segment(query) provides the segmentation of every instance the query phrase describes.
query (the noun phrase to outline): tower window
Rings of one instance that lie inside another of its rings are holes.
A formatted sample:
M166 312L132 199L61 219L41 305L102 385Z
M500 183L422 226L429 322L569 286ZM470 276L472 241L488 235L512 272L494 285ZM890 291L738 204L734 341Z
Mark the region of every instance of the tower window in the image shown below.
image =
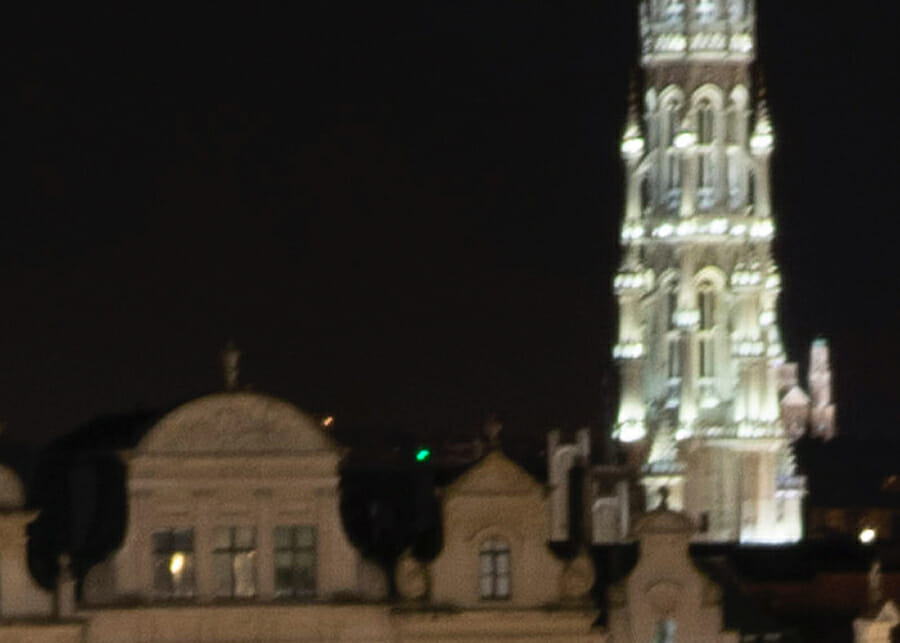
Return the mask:
M709 378L715 376L714 359L714 346L712 338L704 337L699 341L699 374L701 378Z
M709 151L702 151L698 157L698 204L701 209L709 209L714 203L716 172L713 152Z
M660 9L659 14L663 20L678 20L682 18L685 6L683 0L660 0Z
M667 292L666 300L667 308L666 312L667 314L667 328L669 331L676 330L675 318L675 314L677 310L678 302L678 294L676 288L672 286L672 289Z
M510 552L508 544L500 539L488 539L482 543L480 550L480 560L479 577L480 595L482 599L504 600L509 599L511 590L510 573Z
M715 324L715 309L716 305L715 298L715 293L708 287L700 290L699 296L700 330L712 330Z
M716 0L698 0L695 8L696 18L698 22L707 22L715 20L717 17L717 7Z
M703 145L708 145L714 143L715 129L714 112L712 106L709 101L705 100L697 106L697 124L698 144Z
M729 7L730 16L732 20L743 20L749 13L749 6L750 0L730 0Z
M675 337L668 340L668 358L667 362L668 370L668 376L670 380L681 378L681 366L680 343L679 338Z

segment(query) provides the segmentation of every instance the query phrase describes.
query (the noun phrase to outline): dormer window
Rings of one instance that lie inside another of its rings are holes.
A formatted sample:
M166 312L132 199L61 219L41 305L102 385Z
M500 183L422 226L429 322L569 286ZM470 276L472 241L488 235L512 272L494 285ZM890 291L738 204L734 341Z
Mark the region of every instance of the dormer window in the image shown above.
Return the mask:
M215 596L222 598L249 598L256 595L256 528L245 526L243 527L217 527L214 532L213 571Z
M275 591L278 598L306 598L315 596L316 590L317 544L316 527L309 525L284 525L275 527L274 536Z
M506 600L510 598L511 589L510 566L510 552L508 544L504 540L497 538L492 538L483 542L480 549L479 574L480 596L482 600Z
M194 554L194 528L163 528L154 530L152 535L153 549L153 573L154 593L159 599L181 599L190 598L195 595Z

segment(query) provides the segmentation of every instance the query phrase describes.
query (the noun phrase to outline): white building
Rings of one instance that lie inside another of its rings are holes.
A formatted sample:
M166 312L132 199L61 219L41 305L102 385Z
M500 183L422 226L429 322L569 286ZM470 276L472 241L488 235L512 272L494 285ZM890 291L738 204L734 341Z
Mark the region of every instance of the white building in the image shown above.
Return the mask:
M650 510L661 486L670 489L673 508L685 510L701 527L701 540L786 543L802 538L801 502L806 483L796 475L790 444L812 421L817 436L830 437L834 432L834 410L830 397L827 345L815 344L810 378L815 407L793 381L783 386L785 359L776 312L781 280L771 247L776 225L770 194L769 162L775 140L763 93L752 77L751 66L755 58L755 9L753 0L643 0L640 5L643 85L640 89L642 111L634 94L620 150L626 167L626 201L621 236L623 261L613 283L619 306L618 342L613 350L621 372L621 395L614 437L626 446L633 464L642 468L642 482ZM784 403L796 406L794 430L781 420Z

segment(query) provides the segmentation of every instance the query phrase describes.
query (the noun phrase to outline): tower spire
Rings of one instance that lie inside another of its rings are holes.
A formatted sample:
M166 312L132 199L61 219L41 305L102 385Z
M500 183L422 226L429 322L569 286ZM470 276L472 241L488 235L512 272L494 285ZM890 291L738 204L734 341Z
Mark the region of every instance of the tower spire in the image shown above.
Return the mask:
M769 164L774 138L763 82L756 83L761 95L753 101L755 43L753 3L744 1L653 2L641 0L641 104L632 80L621 150L626 174L626 201L621 233L622 263L613 283L619 306L618 340L613 351L621 376L619 409L613 434L637 465L650 510L664 485L669 491L668 503L706 527L701 537L708 540L786 542L800 538L803 485L791 466L779 467L778 456L791 442L780 420L777 369L784 358L776 316L780 280L770 247L775 232L769 192ZM746 480L757 481L750 492Z

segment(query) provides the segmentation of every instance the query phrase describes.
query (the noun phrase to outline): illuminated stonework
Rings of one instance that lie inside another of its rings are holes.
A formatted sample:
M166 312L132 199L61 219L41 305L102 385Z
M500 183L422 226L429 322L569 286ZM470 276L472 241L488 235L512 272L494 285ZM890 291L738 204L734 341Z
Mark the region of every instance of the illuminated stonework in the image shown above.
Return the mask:
M704 1L646 0L641 3L643 114L632 104L621 145L628 183L621 237L624 261L613 282L619 305L619 335L614 351L622 377L620 406L614 435L643 469L643 487L651 500L661 486L669 487L673 508L686 511L702 528L701 538L714 541L789 542L802 537L801 501L806 484L795 473L790 447L791 438L781 418L780 370L785 360L777 319L780 278L770 245L776 231L769 194L769 160L776 140L763 98L753 103L750 66L755 56L753 0ZM829 410L819 411L819 424L828 424ZM823 393L817 406L825 410L831 399Z

